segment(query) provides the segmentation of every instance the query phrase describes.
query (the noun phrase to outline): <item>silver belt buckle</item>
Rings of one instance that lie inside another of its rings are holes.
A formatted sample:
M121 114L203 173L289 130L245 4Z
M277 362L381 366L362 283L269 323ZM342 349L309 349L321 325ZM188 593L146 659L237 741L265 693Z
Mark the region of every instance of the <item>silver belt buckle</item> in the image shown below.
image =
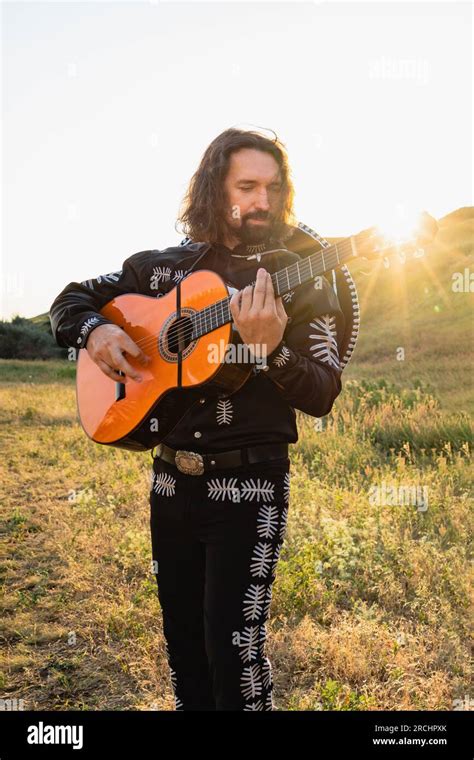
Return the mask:
M192 475L201 475L204 471L204 461L202 457L199 453L182 450L177 450L175 456L175 463L178 469L185 474Z

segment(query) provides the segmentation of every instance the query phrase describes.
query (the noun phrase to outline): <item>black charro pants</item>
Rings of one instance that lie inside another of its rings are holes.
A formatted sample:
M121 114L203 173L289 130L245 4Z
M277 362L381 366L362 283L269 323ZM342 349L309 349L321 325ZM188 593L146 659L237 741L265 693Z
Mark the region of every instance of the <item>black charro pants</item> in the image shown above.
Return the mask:
M290 488L289 457L196 475L188 475L160 459L154 459L150 496L150 520L152 548L168 661L177 710L273 710L273 682L271 664L265 650L266 629L276 569L286 528Z

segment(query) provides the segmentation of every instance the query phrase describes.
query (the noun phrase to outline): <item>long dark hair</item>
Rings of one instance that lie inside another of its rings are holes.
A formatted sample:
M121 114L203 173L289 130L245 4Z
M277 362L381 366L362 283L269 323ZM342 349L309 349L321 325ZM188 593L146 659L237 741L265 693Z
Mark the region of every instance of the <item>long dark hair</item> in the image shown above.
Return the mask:
M182 203L177 221L181 223L183 229L177 231L185 235L195 242L222 242L226 231L224 223L224 214L226 199L224 191L224 181L228 171L231 154L243 148L251 148L270 153L279 165L282 183L282 200L274 227L273 240L286 240L291 236L297 223L294 213L293 206L295 193L285 146L273 131L275 139L270 139L256 131L249 131L233 128L229 128L216 137L207 148L196 171L192 177Z

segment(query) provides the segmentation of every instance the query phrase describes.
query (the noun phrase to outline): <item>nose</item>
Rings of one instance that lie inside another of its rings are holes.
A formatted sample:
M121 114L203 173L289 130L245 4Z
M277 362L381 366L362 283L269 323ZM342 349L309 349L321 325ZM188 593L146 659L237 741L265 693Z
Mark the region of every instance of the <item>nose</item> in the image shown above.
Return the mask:
M268 199L268 195L266 189L262 189L258 194L255 204L256 210L269 211L270 205Z

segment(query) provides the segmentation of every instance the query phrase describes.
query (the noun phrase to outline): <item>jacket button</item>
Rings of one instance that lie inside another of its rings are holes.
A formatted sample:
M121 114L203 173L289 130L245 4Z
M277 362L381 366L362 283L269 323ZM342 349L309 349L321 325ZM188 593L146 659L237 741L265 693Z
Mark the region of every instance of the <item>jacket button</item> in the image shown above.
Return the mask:
M206 398L205 400L205 398L201 398L200 401L201 404L205 403Z
M196 438L200 438L202 434L201 433L200 431L195 431L194 436Z

